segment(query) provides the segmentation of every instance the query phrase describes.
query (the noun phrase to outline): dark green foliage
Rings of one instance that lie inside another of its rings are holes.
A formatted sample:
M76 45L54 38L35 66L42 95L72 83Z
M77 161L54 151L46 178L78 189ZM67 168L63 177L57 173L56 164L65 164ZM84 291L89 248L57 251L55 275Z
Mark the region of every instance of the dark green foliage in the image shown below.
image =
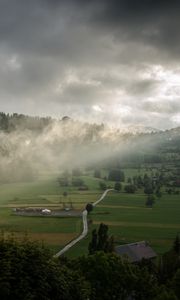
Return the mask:
M160 163L162 160L161 156L156 154L148 154L144 155L144 162L147 163Z
M171 283L172 287L175 292L175 293L179 300L180 298L180 267L175 274L173 278Z
M125 192L128 193L135 193L136 189L136 186L131 184L127 185L124 187Z
M139 188L141 188L143 185L143 180L141 176L138 176L137 179L137 183Z
M114 190L119 192L119 190L120 192L122 188L122 184L120 182L116 182L114 185Z
M108 226L105 224L101 223L98 230L98 237L97 250L103 250L105 251L107 246L108 236Z
M90 299L93 300L110 300L108 299L124 300L131 299L132 294L134 300L152 300L156 294L156 280L148 273L146 269L139 269L138 266L133 265L117 256L113 254L107 254L103 252L98 252L93 255L86 257L82 257L77 260L75 267L81 271L86 280L91 283L91 291L92 291Z
M89 250L89 254L92 254L96 252L97 251L103 251L107 253L110 253L114 251L114 240L113 236L109 237L108 234L108 226L102 223L101 223L97 232L95 228L92 232L92 239L90 243L88 248Z
M179 256L175 253L173 249L170 250L162 255L159 260L158 271L158 273L159 279L161 283L165 283L169 280L172 279L177 270L180 268L180 261Z
M146 205L148 207L152 207L155 201L155 197L153 195L149 195L147 196Z
M97 250L97 242L98 238L96 229L95 228L92 232L92 237L91 242L90 242L88 247L89 253L90 254L92 254L96 252Z
M173 291L167 291L165 287L161 287L159 291L157 296L156 296L154 300L178 300L178 299L174 293Z
M86 206L86 211L87 209L88 215L93 209L93 205L90 203L89 202Z
M107 186L105 182L101 181L100 180L99 185L100 189L102 190L106 190L107 188Z
M84 185L84 181L80 178L76 177L78 178L73 178L72 183L73 186L78 187L83 186Z
M145 173L144 176L143 180L144 186L145 186L151 182L151 181L148 175Z
M28 300L48 300L52 299L54 300L87 299L89 287L82 277L76 272L67 268L66 266L59 265L52 259L51 254L47 249L34 243L30 242L26 240L20 243L16 242L12 239L5 240L4 238L1 238L0 243L0 299L5 300L9 299Z
M152 184L148 183L149 184L146 184L144 191L145 194L150 195L148 194L153 194L153 188Z
M9 115L4 114L6 113L0 112L0 129L6 131L8 130L9 126Z
M5 130L3 131L11 132L19 128L22 130L25 129L32 130L38 132L40 132L46 128L44 127L46 127L51 124L52 120L50 117L46 117L44 118L28 116L21 114L13 113L12 115L3 113L4 112L0 112L0 130Z
M161 198L162 196L162 191L161 193L160 189L157 189L155 193L157 197L157 198Z
M177 234L174 242L173 247L174 252L178 255L180 255L180 239L179 234Z
M94 251L100 244L105 246L107 239L107 226L102 223L97 233L94 229L91 245L92 254L88 256L80 257L75 260L70 260L65 257L57 259L52 258L51 253L43 246L31 242L26 239L22 242L16 242L13 238L5 239L1 236L0 243L0 299L5 300L11 299L26 300L107 300L111 299L122 300L132 299L135 300L176 300L180 299L180 270L179 257L173 249L164 255L161 260L159 267L148 261L142 261L139 265L132 264L127 260L112 253L105 253L105 251ZM101 244L97 239L101 237Z
M111 170L110 171L108 176L108 180L113 181L117 181L124 182L125 180L125 176L123 171L119 169L113 169Z
M60 186L65 187L69 186L69 181L67 177L59 177L57 180Z

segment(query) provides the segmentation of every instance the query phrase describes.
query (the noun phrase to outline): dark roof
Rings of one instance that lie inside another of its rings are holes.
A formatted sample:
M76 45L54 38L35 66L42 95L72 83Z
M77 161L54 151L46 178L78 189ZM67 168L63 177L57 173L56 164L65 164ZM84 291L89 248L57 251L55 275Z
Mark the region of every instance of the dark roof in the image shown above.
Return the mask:
M127 256L130 260L132 262L137 262L143 259L143 258L148 259L155 258L157 255L154 251L148 244L146 241L140 241L142 242L138 242L129 244L122 245L115 247L115 251L118 255L123 256Z

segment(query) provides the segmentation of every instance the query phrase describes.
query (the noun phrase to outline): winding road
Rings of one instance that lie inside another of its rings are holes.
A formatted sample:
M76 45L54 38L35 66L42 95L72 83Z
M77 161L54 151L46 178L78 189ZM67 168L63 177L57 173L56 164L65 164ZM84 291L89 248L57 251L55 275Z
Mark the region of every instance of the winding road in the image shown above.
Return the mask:
M88 232L87 213L88 215L86 208L82 213L83 229L82 233L76 238L69 243L62 249L57 253L53 256L55 257L58 257L62 255L66 252L72 247L86 236ZM94 208L99 202L101 202L107 194L109 192L113 190L114 189L107 189L97 201L92 204Z

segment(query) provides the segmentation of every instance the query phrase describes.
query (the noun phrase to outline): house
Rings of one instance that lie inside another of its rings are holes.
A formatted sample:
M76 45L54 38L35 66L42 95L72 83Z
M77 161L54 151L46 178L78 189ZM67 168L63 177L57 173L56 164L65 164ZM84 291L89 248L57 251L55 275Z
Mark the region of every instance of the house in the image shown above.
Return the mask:
M154 251L149 245L146 241L142 241L130 244L120 245L116 247L115 248L116 255L117 254L121 256L127 257L131 262L136 263L142 260L143 259L152 259L156 257L157 255Z

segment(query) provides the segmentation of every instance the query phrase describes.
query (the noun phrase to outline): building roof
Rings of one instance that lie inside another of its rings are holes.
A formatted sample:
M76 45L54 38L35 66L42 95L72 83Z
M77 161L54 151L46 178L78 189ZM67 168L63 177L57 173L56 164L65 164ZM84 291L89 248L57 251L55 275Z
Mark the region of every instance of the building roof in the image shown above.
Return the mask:
M144 257L144 259L148 259L155 258L157 255L154 251L148 244L146 241L140 241L142 242L138 242L129 244L122 245L115 247L115 251L118 255L123 256L127 256L130 260L132 262L136 262L141 261Z

